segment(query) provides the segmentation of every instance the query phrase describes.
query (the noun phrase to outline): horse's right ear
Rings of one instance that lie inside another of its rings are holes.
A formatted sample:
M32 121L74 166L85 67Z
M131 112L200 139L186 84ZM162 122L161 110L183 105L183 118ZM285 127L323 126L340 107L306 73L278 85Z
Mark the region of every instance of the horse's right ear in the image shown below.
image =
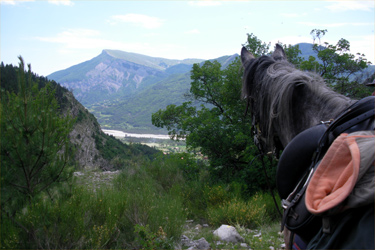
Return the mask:
M249 52L247 50L244 46L241 51L241 58L242 64L244 67L253 59L255 59L255 57Z

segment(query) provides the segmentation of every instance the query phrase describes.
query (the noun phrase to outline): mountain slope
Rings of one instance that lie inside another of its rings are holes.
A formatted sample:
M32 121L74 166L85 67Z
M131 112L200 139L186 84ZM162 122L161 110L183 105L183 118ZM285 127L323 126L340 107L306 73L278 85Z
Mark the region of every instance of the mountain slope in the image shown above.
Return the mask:
M69 114L76 120L72 130L69 134L70 141L74 148L74 161L70 164L78 166L78 168L99 168L105 170L115 169L113 162L115 158L129 159L135 155L151 156L156 150L143 145L127 145L116 139L102 132L101 128L95 117L81 104L75 98L71 92L58 84L43 77L39 77L33 74L33 81L38 82L39 89L43 87L49 82L56 90L56 97L60 107L61 113L65 115ZM0 70L1 78L1 90L18 93L17 72L18 68L11 65L5 65L1 64Z
M192 63L203 61L198 59L174 60L151 57L143 55L115 50L103 50L101 54L90 60L60 71L51 74L47 77L54 80L69 89L72 89L76 98L82 102L85 106L95 104L95 103L116 98L122 98L127 97L163 79L167 78L170 74L179 73L184 73L190 70Z
M89 108L92 113L97 117L100 124L105 128L117 129L132 132L147 132L160 133L167 132L156 128L151 123L151 114L166 107L167 105L172 104L180 105L185 100L183 95L189 91L190 87L190 76L189 72L184 74L175 74L130 97L105 103L101 105L94 105Z
M194 63L203 63L205 60L195 59L174 60L154 57L133 53L116 50L103 50L101 54L90 60L63 70L53 73L47 77L54 80L72 90L76 98L92 112L97 117L99 122L103 127L115 129L125 130L129 132L149 132L154 129L151 123L151 114L156 111L165 107L170 104L180 104L184 101L183 96L190 89L190 71ZM225 67L231 63L238 55L236 54L215 59Z

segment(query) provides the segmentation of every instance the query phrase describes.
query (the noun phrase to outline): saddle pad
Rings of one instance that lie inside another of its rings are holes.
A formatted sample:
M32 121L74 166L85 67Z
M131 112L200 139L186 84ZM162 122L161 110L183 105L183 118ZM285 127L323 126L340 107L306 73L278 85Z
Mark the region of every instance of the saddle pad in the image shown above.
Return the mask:
M306 191L306 199L305 201L307 209L313 214L320 215L331 215L350 208L362 206L374 202L374 170L375 148L375 138L374 131L361 131L349 134L343 133L335 140L320 163L311 179Z

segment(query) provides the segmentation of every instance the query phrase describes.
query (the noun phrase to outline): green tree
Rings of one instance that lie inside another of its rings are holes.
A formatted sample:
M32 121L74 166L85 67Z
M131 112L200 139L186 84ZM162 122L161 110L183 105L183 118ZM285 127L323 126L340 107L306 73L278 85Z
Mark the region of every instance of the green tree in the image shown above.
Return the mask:
M69 139L69 134L73 125L73 119L69 116L64 117L60 114L58 105L55 95L55 90L48 84L39 90L38 83L32 80L31 66L28 64L28 72L25 72L23 58L19 57L20 61L18 71L18 93L2 90L0 112L1 110L1 208L12 220L15 213L21 209L35 197L43 191L47 191L57 183L68 178L69 174L67 167L72 154Z
M270 43L266 44L268 43L263 42L259 39L252 33L251 34L247 34L247 40L245 44L242 45L245 46L249 52L253 54L256 58L257 57L264 55L267 55L269 52L270 47Z
M363 85L359 77L354 75L359 73L368 66L372 62L368 62L364 54L358 53L355 55L350 53L350 42L343 38L338 41L337 44L333 45L325 42L322 45L321 40L328 30L313 29L310 34L313 36L313 50L317 53L317 58L310 56L308 60L301 62L300 67L303 70L313 71L321 75L326 81L331 88L340 93L353 98L359 98L370 95L371 91ZM315 43L316 39L319 42Z
M164 110L160 110L152 115L152 124L158 127L166 128L173 139L186 138L187 147L191 150L199 150L209 157L211 177L217 180L234 181L240 181L249 185L256 184L258 189L267 189L266 179L263 174L262 161L253 161L258 153L254 145L251 130L252 123L249 115L245 117L246 102L241 100L242 72L240 63L238 59L225 69L221 69L221 65L217 62L206 61L203 65L195 64L191 72L191 85L190 92L186 97L190 100L179 106L170 105ZM356 59L348 54L349 44L346 40L340 40L337 46L326 45L326 51L320 51L320 47L313 45L318 53L319 62L315 57L310 57L308 61L304 61L300 55L299 46L283 45L288 61L305 70L326 70L326 74L322 74L325 79L334 77L342 83L344 74L349 80L349 76L362 69L366 66L365 59ZM262 56L270 53L270 44L264 43L253 34L248 34L247 40L244 46L256 56ZM271 183L274 183L275 168L276 164L270 165L267 158L266 168L273 170L268 172L271 177ZM327 30L316 30L312 33L319 41ZM201 107L193 104L197 102L202 103ZM357 86L351 85L354 90L359 90ZM254 191L253 186L248 189Z
M190 101L184 102L181 106L170 105L164 110L160 110L152 115L152 122L154 126L167 128L172 138L177 139L186 138L187 148L192 151L198 150L209 158L209 169L212 182L224 182L229 183L235 181L247 186L248 193L267 188L259 162L253 161L251 166L248 165L258 153L253 141L251 130L251 116L245 115L246 103L241 97L242 73L239 57L225 69L221 69L221 65L216 61L207 61L201 65L194 64L191 74L191 85L190 92L186 96ZM200 106L192 104L199 102Z
M247 34L247 40L245 44L242 45L247 48L248 51L252 53L255 57L259 57L265 55L269 55L273 52L270 48L271 43L266 44L268 43L263 42L259 39L252 32L251 34ZM289 62L297 66L301 64L303 60L304 59L298 55L302 53L301 52L298 45L286 45L281 43L283 42L277 42L281 45L282 45L287 57Z

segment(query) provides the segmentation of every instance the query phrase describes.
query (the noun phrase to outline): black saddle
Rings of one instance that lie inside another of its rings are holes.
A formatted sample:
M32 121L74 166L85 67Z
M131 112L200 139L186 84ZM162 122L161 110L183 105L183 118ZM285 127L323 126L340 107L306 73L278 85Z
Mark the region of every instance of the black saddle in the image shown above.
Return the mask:
M305 242L309 242L312 238L322 227L322 219L309 213L304 203L305 191L310 178L313 173L334 139L342 133L348 133L365 130L374 130L375 126L374 120L375 116L375 96L371 96L362 99L351 106L345 111L328 126L325 124L319 124L304 131L299 134L287 145L282 154L278 163L276 181L279 194L285 211L283 216L282 229L284 225L291 231L299 235Z
M319 145L320 139L327 129L327 125L324 124L320 124L305 130L299 134L287 145L282 154L279 160L277 171L277 188L281 199L286 199L288 196L294 189L307 169L311 164L312 159L315 152Z
M349 133L362 130L374 130L375 96L370 96L360 100L352 105L337 118L333 122L328 128L326 124L320 124L305 130L293 138L293 139L285 148L279 160L276 177L277 187L281 199L285 199L294 189L308 168L322 158L324 154L337 136L344 132Z

